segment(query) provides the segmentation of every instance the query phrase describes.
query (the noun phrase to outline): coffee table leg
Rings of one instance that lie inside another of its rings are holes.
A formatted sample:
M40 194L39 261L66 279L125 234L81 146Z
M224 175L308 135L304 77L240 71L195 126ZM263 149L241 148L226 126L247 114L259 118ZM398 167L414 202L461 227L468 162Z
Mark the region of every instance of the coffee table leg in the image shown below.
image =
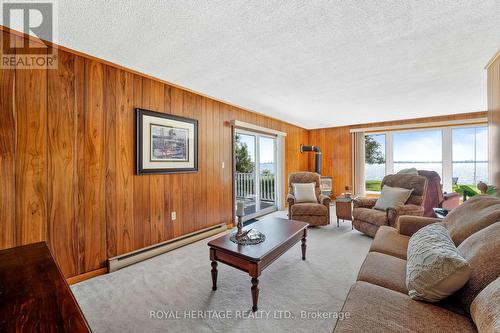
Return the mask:
M304 232L303 236L301 240L302 257L302 260L305 260L306 258L306 237L307 235L305 229Z
M217 278L218 272L217 267L217 263L216 261L212 261L211 264L212 270L211 268L212 281L213 283L212 290L217 290Z
M256 278L252 277L251 281L252 285L251 289L253 306L252 305L252 310L253 312L257 311L258 307L257 308L259 292L258 283L258 278Z

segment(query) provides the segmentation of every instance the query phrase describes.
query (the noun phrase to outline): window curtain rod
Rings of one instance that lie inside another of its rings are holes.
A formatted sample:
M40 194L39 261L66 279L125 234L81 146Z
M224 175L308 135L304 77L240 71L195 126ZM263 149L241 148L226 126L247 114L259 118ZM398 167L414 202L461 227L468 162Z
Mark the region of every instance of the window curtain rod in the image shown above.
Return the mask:
M365 132L376 132L380 131L401 130L413 129L424 128L428 128L445 127L454 126L467 125L482 124L487 123L488 119L485 117L481 117L483 118L478 118L458 120L454 120L434 122L429 122L410 124L406 124L386 126L379 126L358 128L354 128L350 129L350 133Z

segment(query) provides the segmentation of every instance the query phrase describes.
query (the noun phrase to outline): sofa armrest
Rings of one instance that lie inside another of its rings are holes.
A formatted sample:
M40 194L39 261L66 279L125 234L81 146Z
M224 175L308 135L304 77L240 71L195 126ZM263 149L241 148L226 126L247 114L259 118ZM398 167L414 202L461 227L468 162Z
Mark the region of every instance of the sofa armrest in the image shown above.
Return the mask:
M377 201L377 198L370 198L360 197L353 200L353 208L373 208L375 205Z
M293 205L294 203L295 205L295 198L293 194L288 194L287 197L287 201L289 206Z
M318 198L318 202L321 204L328 206L330 205L331 199L330 197L322 194L320 194Z
M400 216L408 215L413 216L422 216L424 212L424 208L421 206L410 204L406 204L408 205L403 205L395 207L391 207L387 209L387 216L389 223L390 226L394 227L396 226L396 222Z
M410 237L417 231L423 227L433 223L441 222L441 220L437 218L433 218L416 216L411 216L408 215L404 216L400 216L397 221L397 228L400 234L405 235Z

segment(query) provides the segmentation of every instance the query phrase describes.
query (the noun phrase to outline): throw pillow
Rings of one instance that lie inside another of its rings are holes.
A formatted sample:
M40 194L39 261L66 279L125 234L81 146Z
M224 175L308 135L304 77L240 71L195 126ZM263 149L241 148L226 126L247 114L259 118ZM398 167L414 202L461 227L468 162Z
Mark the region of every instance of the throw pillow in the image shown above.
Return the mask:
M467 260L471 268L471 277L465 286L459 291L458 296L465 310L469 311L470 305L474 299L483 289L500 275L500 222L497 222L477 232L462 242L458 248L459 253Z
M293 186L294 194L296 203L317 203L317 200L315 190L315 183L294 183Z
M470 309L471 316L478 329L478 332L483 333L492 332L500 332L500 276L479 293L472 303Z
M380 198L377 201L374 207L374 209L386 211L389 208L396 207L402 205L404 205L409 198L413 190L410 190L402 188L395 187L391 187L385 184L382 189Z
M419 230L410 238L407 253L406 284L409 296L415 300L422 300L430 302L436 302L445 298L457 291L468 281L471 273L469 264L459 253L447 231L441 224L431 224Z
M444 219L443 222L451 237L457 246L467 238L478 231L500 220L500 198L483 195L476 195L466 201L461 205L450 211Z
M415 168L406 168L408 169L403 169L396 173L399 174L406 174L419 175L418 170Z

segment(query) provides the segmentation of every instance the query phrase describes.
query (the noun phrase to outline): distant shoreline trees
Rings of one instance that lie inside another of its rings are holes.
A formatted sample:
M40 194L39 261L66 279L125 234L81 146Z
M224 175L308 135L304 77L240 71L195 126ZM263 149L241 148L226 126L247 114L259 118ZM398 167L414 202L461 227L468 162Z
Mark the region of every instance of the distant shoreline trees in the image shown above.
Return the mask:
M252 163L249 153L247 144L245 142L241 142L241 138L240 135L235 135L235 153L236 171L242 173L250 173L254 172L254 168L255 166L253 161Z

